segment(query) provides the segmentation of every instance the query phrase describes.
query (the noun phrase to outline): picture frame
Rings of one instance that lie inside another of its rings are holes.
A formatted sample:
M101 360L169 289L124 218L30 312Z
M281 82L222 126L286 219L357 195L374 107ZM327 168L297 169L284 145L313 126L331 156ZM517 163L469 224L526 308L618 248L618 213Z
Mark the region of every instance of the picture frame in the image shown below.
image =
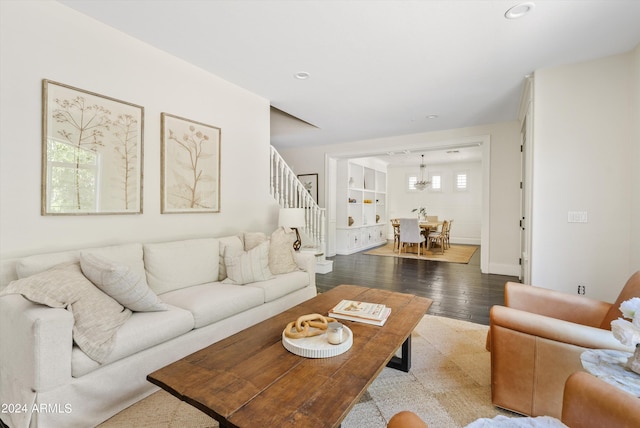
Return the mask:
M297 175L298 178L302 183L317 204L318 202L318 173L313 173L311 174L301 174Z
M135 214L143 213L143 171L144 107L124 101L43 78L42 85L42 169L41 215L48 215Z
M220 168L221 128L162 112L161 117L161 213L215 213L220 212Z

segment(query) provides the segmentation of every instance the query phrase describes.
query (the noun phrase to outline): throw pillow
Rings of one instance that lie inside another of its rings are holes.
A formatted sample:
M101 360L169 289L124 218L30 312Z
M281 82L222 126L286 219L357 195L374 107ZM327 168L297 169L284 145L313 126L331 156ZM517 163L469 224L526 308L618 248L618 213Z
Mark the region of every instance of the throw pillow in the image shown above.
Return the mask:
M269 242L267 241L246 252L236 253L236 255L229 255L225 257L225 263L228 277L222 282L241 285L254 282L264 281L273 278L268 265Z
M163 311L169 309L148 286L146 280L140 273L123 264L118 264L106 258L84 251L80 255L80 265L83 273L94 285L125 307L133 311L145 312L156 311Z
M269 268L272 274L274 275L287 273L295 271L298 267L295 261L294 254L293 243L296 238L295 231L289 228L280 227L272 233L270 240L269 257Z
M268 240L267 234L260 232L244 232L243 236L244 246L244 251L248 251Z
M234 255L242 252L244 247L242 240L242 236L238 236L234 235L229 237L219 238L219 273L218 280L221 281L227 278L226 266L224 260L225 255Z
M38 274L11 282L0 294L21 294L26 298L34 302L56 308L65 308L73 314L74 319L73 338L77 345L92 359L100 363L104 362L112 351L117 330L131 315L131 311L125 308L113 299L94 286L82 273L79 263L65 263Z

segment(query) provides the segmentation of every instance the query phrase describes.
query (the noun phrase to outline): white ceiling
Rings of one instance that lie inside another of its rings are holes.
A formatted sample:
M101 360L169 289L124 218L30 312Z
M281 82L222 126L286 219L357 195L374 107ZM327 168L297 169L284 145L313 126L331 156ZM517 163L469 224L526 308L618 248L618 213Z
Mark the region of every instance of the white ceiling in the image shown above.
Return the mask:
M341 1L245 0L121 0L59 0L60 2L264 97L275 107L314 126L273 115L272 144L279 148L311 146L464 127L515 120L525 76L538 69L588 60L630 51L640 42L640 0L537 0L530 14L516 20L508 20L503 16L509 8L523 2L506 0ZM311 75L305 80L294 79L294 73L306 71Z

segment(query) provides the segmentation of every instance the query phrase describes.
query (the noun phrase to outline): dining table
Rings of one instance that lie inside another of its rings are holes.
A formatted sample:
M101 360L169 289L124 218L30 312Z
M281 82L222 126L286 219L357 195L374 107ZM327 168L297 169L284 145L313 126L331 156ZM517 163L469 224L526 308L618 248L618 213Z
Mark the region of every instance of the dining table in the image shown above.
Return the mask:
M428 235L429 232L437 230L439 226L443 225L443 221L419 221L419 225L422 230Z

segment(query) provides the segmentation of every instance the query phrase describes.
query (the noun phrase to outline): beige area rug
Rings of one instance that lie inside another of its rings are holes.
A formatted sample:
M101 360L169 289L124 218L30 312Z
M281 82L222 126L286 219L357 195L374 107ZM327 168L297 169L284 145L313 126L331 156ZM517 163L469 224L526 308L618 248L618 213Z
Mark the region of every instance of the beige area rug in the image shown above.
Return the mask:
M405 249L399 255L397 249L395 251L393 242L388 242L386 245L375 248L365 253L369 255L386 256L426 260L438 261L456 263L468 263L473 255L479 247L474 245L451 245L442 255L439 248L427 250L421 248L419 258L417 254L417 247Z
M403 410L410 410L416 413L431 427L445 428L450 427L463 427L479 418L492 418L498 415L516 416L492 406L490 396L490 354L485 349L487 326L441 317L426 315L412 334L412 367L408 373L388 368L384 369L342 423L342 428L385 428L388 421L393 415ZM198 410L163 391L159 391L118 414L102 424L100 428L151 427L199 428L218 427L217 422Z

